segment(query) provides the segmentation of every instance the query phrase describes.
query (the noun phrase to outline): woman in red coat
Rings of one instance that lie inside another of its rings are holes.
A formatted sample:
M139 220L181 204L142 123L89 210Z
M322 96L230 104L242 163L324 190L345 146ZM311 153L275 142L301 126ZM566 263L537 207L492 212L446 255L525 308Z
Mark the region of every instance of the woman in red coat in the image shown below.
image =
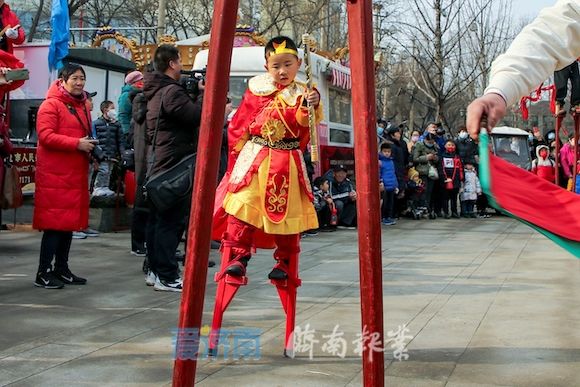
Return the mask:
M38 272L35 283L36 286L52 289L61 288L66 284L85 284L87 280L71 273L67 263L73 231L84 229L88 226L89 200L88 181L89 154L95 146L95 141L89 138L91 131L91 117L86 104L85 73L81 66L74 64L66 64L60 73L60 78L53 83L47 93L47 98L40 106L37 117L38 146L37 151L35 205L34 209L33 228L44 231L42 239ZM54 271L52 267L53 257L55 260Z

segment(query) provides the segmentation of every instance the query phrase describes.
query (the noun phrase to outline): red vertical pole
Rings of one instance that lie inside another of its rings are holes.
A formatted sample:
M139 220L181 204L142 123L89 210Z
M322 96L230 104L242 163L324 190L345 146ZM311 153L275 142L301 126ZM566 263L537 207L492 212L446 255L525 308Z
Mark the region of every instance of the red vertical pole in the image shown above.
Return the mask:
M381 237L379 198L378 169L376 126L374 65L373 59L372 0L348 0L347 5L349 33L350 60L351 66L353 111L356 115L354 119L355 157L355 170L357 185L357 209L359 244L359 261L361 296L361 308L363 332L365 328L371 335L378 332L381 344L383 341L383 323ZM364 387L384 385L384 356L382 351L370 350L368 343L362 347Z
M197 160L188 235L188 245L176 345L177 355L174 365L173 380L173 387L184 387L195 386L196 359L180 358L179 349L186 344L179 332L184 332L185 329L199 330L201 326L207 274L213 206L214 201L226 100L229 86L229 73L238 8L238 0L214 0L214 7L206 81L197 155Z

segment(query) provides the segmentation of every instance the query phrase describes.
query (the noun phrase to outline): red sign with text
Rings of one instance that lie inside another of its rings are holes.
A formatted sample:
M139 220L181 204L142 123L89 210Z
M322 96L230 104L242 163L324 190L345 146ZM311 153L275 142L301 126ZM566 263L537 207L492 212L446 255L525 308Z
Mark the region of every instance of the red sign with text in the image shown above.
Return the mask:
M9 159L12 164L16 166L19 172L20 176L20 182L22 187L35 181L36 147L14 147L13 152Z

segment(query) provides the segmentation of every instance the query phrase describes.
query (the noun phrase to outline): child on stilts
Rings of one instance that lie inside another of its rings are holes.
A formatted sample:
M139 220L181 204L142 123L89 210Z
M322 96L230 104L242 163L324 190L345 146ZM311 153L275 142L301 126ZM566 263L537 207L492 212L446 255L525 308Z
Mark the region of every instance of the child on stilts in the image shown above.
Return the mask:
M316 124L322 119L322 110L319 93L315 90L308 93L305 84L294 80L301 63L296 45L290 38L281 36L270 40L265 48L266 73L250 79L246 93L228 129L230 152L228 171L220 186L225 195L222 206L227 216L227 225L223 223L224 215L222 211L221 221L214 221L214 236L225 228L222 238L223 252L229 251L228 264L220 275L244 277L254 247L270 248L275 247L274 258L277 262L268 277L274 280L287 280L289 261L299 253L300 232L318 228L317 215L312 203L313 196L302 154L310 140L307 103L315 107Z

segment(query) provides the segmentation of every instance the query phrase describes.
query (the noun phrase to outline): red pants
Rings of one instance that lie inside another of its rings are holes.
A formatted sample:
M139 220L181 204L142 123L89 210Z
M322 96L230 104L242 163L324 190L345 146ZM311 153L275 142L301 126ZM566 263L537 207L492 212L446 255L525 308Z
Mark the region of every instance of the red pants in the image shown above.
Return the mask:
M229 260L234 260L243 257L249 258L251 255L253 236L257 228L230 215L228 218L227 230L223 238L223 245L232 247L232 254ZM299 253L300 249L299 246L300 234L292 234L290 235L274 235L276 245L276 249L273 256L277 260L282 260L286 261L293 255Z

